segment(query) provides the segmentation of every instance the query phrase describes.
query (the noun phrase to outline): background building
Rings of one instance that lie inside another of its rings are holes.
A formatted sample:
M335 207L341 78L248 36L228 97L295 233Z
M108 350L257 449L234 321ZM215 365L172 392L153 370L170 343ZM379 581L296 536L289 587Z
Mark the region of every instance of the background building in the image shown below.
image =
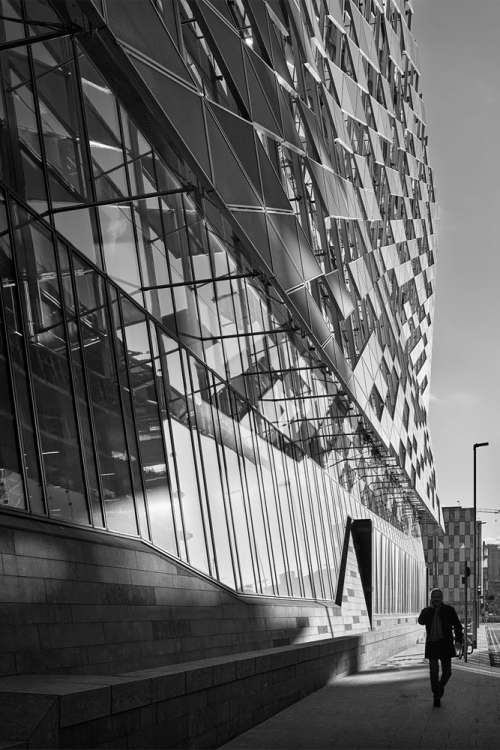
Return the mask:
M474 551L473 508L456 506L442 508L444 523L444 531L432 525L423 527L423 545L429 573L429 588L437 587L443 589L445 602L454 606L461 620L464 621L465 611L465 585L463 581L466 563L471 571L467 587L468 613L468 624L472 621L474 591L473 586L473 557ZM477 535L476 539L478 586L478 601L482 604L483 587L482 574L482 544L481 523L477 521Z
M0 199L0 400L0 463L3 643L0 670L5 675L34 673L109 674L313 643L350 633L372 639L356 648L342 667L346 671L383 654L418 637L414 617L426 600L426 567L419 524L441 522L427 418L432 333L437 216L410 2L399 0L206 1L4 0L0 20ZM274 710L329 678L297 675L292 688L274 688ZM238 712L249 723L260 720L249 696ZM237 731L233 715L219 731L218 741Z
M483 556L484 586L484 607L489 619L495 619L500 618L500 545L496 544L485 544Z

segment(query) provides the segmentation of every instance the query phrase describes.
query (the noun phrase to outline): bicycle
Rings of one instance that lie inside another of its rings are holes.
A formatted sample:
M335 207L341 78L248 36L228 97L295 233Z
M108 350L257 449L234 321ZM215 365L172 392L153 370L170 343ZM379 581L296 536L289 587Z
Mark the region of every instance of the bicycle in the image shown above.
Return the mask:
M471 655L473 653L474 649L473 645L472 634L468 632L466 637L467 643L467 655ZM462 659L464 652L464 640L457 649L457 658Z

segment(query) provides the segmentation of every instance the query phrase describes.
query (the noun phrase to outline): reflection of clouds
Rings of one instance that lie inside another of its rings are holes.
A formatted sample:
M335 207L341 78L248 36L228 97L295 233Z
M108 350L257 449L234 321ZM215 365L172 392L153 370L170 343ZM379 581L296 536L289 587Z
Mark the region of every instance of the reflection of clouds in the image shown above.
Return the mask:
M106 225L105 232L106 230L106 241L114 245L122 239L126 233L126 224L128 219L120 209L120 212L115 214L112 218L110 217Z

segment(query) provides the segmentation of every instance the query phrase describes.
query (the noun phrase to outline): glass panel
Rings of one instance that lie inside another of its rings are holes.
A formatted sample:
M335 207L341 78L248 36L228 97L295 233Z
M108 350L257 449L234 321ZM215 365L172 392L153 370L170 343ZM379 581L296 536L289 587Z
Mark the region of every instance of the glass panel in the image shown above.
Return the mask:
M138 434L142 468L153 541L175 555L179 553L176 539L177 535L173 517L171 489L167 470L162 428L159 415L156 382L149 342L147 324L144 316L128 302L123 301L122 307L124 315L126 342L134 408Z
M184 523L184 533L190 564L214 575L214 556L209 526L204 489L199 486L198 468L195 459L193 444L193 436L192 414L189 409L179 348L171 339L162 333L161 340L163 366L162 369L170 418L170 426L172 433L172 455L176 464L179 484L178 497ZM164 432L167 442L169 438L168 424L164 423ZM207 552L207 542L210 550L210 558Z
M234 550L231 543L233 535L231 520L223 491L221 474L222 468L220 464L215 439L215 427L210 406L207 402L207 389L202 379L208 375L199 364L191 360L191 373L193 377L193 395L189 400L195 415L201 448L200 465L205 478L216 555L219 580L229 586L234 588L236 584L233 554Z
M0 506L8 506L23 509L27 507L21 469L17 435L15 425L15 416L10 383L6 347L2 317L2 310L0 306ZM0 274L4 291L8 298L11 285L9 278L13 278L10 245L3 199L0 195Z
M9 0L3 0L2 7L2 15L9 19L1 22L5 36L5 41L11 41L25 38L26 34L25 33L24 24L21 22L22 18L21 8L19 7L19 3L10 2Z
M72 275L67 248L59 242L59 262L62 284L61 284L66 313L68 329L68 338L77 402L77 410L83 439L84 459L91 502L93 524L100 527L104 527L104 520L93 436L94 429L92 424L86 385L84 376L82 350L80 335L77 321L73 288Z
M158 340L158 332L155 325L150 321L150 331L153 353L153 368L158 398L158 405L167 460L170 485L170 497L171 511L173 518L173 527L175 532L178 550L178 554L182 560L187 561L188 557L186 538L176 463L174 457L174 450L165 389L164 376L161 362L166 360L160 357L160 349L163 350L168 338ZM155 522L151 519L152 534L157 536L161 533ZM175 342L168 341L169 347L173 349L177 348Z
M68 38L42 44L32 45L39 108L51 198L53 207L84 202L89 198L89 184L88 171L82 151L83 131L81 120L80 99L76 83L76 69L72 59L73 49Z
M101 269L102 265L100 248L98 238L96 212L94 208L80 208L76 210L59 212L54 214L55 227L69 242Z
M287 574L289 578L291 588L293 596L301 596L303 580L301 570L297 559L296 540L296 531L294 521L290 513L289 496L289 482L283 452L282 454L283 441L279 432L272 436L278 444L278 448L273 447L271 451L274 461L276 482L279 496L279 507L280 517L284 532L284 544L288 561L288 565ZM306 586L306 596L311 595L310 587Z
M312 489L313 498L316 490L319 509L319 516L320 520L319 525L321 536L319 544L321 553L324 557L324 565L325 573L323 577L325 585L325 594L327 598L333 599L335 594L335 584L337 580L337 569L336 562L337 560L338 548L332 548L331 543L331 536L329 533L331 526L330 517L327 508L327 499L325 495L324 473L316 467L313 462L309 468L315 476L316 484Z
M8 62L10 85L6 90L7 95L11 100L16 121L9 125L17 130L18 137L19 155L13 154L14 160L19 164L24 180L24 187L18 186L26 200L40 213L47 209L47 201L44 177L41 159L41 153L37 119L27 56L27 48L18 48L6 54Z
M85 524L89 524L89 516L71 377L68 358L59 282L52 236L39 223L30 223L15 231L16 247L21 276L25 279L23 300L29 335L29 354L31 363L36 409L38 420L50 515ZM23 213L20 209L17 214L22 217ZM71 465L71 474L66 470Z
M2 268L2 279L7 328L14 377L13 382L18 408L24 453L25 470L27 475L27 486L30 508L35 513L46 514L45 505L43 500L39 461L39 454L37 449L31 405L31 400L26 369L25 354L23 345L24 333L19 311L18 290L13 268Z
M137 230L142 273L145 286L165 285L170 283L165 246L163 239L163 230L159 202L157 198L152 198L134 202L134 213Z
M135 500L135 507L139 522L139 533L145 538L149 538L149 532L145 506L144 491L142 480L142 470L139 451L137 426L132 406L131 393L132 386L130 372L128 368L128 360L120 311L119 300L124 301L113 286L109 286L109 292L112 308L112 320L114 326L118 367L118 376L120 388L121 404L125 428L129 460L129 469L131 473ZM136 309L132 308L130 312L133 324ZM124 314L125 325L128 321Z
M203 357L202 335L195 292L188 286L174 288L173 291L175 310L175 332L187 347L200 357Z
M214 286L211 282L197 286L199 312L202 323L202 331L205 355L204 359L209 367L218 373L222 378L226 378L226 368L222 343L220 340L221 333L219 320L218 307Z
M80 320L84 359L89 386L92 413L104 498L107 527L113 530L134 534L138 533L133 501L133 494L129 469L130 461L125 437L121 403L118 386L118 379L110 337L107 312L108 304L103 280L100 275L75 256L75 278Z
M249 430L239 425L241 432L243 455L247 493L255 539L258 575L258 589L261 593L272 595L276 593L271 566L269 551L271 546L271 541L268 530L263 505L262 495L257 470L257 457L253 448L252 436Z
M260 471L263 491L262 495L270 531L270 537L272 541L270 552L274 565L278 594L286 596L290 595L285 558L283 547L283 533L278 512L274 481L274 468L271 461L269 442L257 436L256 442L259 456L258 467ZM263 435L269 427L259 415L251 412L249 416L251 425L254 416L259 435Z
M305 524L306 536L308 544L311 564L311 575L313 583L313 590L316 597L325 597L327 589L326 575L325 570L326 566L323 542L320 533L323 524L318 504L318 497L313 476L309 476L313 473L313 464L309 465L306 460L296 463L298 489L301 491L302 496Z
M107 274L129 294L141 296L140 291L141 284L131 211L128 206L109 206L99 207L105 261Z
M220 431L219 441L224 447L225 472L229 497L229 505L236 544L237 557L241 576L242 588L243 592L253 592L257 590L255 578L255 548L253 537L252 521L248 506L246 486L242 472L241 446L238 426L231 417L213 408L214 421L220 423L216 429Z
M296 478L294 460L288 457L283 456L288 475L288 488L291 501L291 518L296 539L297 549L297 555L300 562L300 569L303 580L305 596L321 596L321 590L317 592L314 591L312 580L315 568L311 561L310 553L314 543L314 539L309 537L308 530L304 525L304 509L301 496Z
M97 200L107 200L128 195L128 190L117 105L116 100L105 81L86 57L82 54L79 58L80 72L92 167L95 183Z
M154 156L152 148L142 135L126 112L120 107L121 116L123 127L125 147L125 151L132 195L142 195L157 192L157 185L154 164Z

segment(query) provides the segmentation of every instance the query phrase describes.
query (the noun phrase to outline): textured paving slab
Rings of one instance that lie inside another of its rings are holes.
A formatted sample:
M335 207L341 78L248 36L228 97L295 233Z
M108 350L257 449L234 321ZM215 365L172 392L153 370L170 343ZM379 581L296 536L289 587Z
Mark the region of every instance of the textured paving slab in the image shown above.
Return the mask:
M361 750L417 748L424 750L464 750L498 748L500 732L500 669L490 666L484 628L480 629L477 651L466 662L454 659L452 664L453 674L439 709L433 707L427 661L423 657L422 643L364 672L337 680L332 685L325 687L226 744L224 748L271 750L292 750L296 748L347 750Z

